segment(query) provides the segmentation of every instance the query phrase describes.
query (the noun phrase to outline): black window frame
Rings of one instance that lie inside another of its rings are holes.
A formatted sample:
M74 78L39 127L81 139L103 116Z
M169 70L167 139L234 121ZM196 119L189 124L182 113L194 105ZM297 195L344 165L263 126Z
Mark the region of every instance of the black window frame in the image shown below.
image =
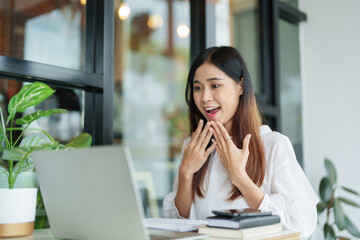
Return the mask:
M84 122L84 132L90 133L93 138L93 145L113 144L113 72L114 66L113 62L114 56L114 4L113 0L88 0L86 6L85 54L85 70L76 70L37 62L4 56L0 56L0 77L6 79L14 80L22 82L33 82L37 81L45 83L51 86L70 89L82 89L85 93Z
M306 14L286 3L275 0L258 0L259 39L260 59L260 93L255 94L261 109L266 118L269 119L269 123L274 130L281 129L280 95L279 74L279 58L278 19L281 18L292 23L297 24L307 19ZM214 37L214 35L208 34L212 26L208 26L206 19L214 19L216 16L205 16L208 14L214 14L214 11L207 11L206 4L215 4L202 0L195 0L190 1L191 19L191 62L203 50L207 47L206 42L215 42L215 39L205 39L208 37Z

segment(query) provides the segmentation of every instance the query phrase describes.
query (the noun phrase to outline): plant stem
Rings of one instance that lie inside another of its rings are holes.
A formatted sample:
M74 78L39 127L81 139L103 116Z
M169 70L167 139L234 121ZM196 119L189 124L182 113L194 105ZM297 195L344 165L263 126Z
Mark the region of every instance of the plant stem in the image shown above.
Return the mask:
M6 128L3 128L1 125L0 127L0 132L1 130L4 134L4 139L6 143L6 146L9 147L9 141L8 137L6 133ZM4 150L2 146L2 143L0 144L1 152L5 151Z
M28 127L29 127L29 124L26 124L28 125L24 128L23 129L20 135L17 139L14 144L15 147L17 143L23 135Z
M330 200L327 206L327 218L326 223L329 223L330 213L330 209L332 208L334 200L334 195L336 188L336 186L332 188L332 195Z
M8 161L9 165L9 168L8 173L9 171L8 181L9 185L9 189L13 189L14 185L13 180L12 182L13 176L13 161L11 160Z
M10 149L14 148L13 147L12 134L12 129L14 128L12 128L14 120L12 122L11 120L10 129Z

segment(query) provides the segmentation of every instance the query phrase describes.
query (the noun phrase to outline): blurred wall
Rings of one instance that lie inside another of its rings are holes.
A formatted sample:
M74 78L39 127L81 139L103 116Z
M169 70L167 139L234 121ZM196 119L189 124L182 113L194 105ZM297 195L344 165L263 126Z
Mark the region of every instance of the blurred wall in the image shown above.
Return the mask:
M354 0L299 0L299 8L307 14L308 20L301 24L301 47L303 91L304 162L306 174L317 193L320 180L325 175L324 158L328 157L334 162L338 175L338 184L350 187L360 193L360 79L359 72L360 58L360 0ZM360 230L360 208L346 207L345 212L357 226ZM360 197L354 197L340 190L337 195L343 195L360 203Z

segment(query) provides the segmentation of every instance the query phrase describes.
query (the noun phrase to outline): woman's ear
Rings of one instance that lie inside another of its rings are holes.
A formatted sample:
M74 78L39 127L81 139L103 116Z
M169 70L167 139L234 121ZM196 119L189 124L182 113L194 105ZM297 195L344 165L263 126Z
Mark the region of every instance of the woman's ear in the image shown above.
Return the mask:
M243 89L244 81L243 76L240 81L240 82L237 83L237 89L239 96L243 94Z

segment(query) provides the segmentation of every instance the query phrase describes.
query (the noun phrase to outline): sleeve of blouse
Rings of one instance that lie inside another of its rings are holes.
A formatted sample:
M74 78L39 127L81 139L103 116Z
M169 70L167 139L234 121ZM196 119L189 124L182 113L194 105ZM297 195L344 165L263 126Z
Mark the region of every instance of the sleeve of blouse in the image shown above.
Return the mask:
M315 229L317 221L317 214L316 205L318 202L318 198L303 171L297 161L292 145L288 138L285 136L274 145L270 159L267 160L267 172L271 186L271 193L266 193L262 202L259 207L262 211L270 211L280 216L284 229L289 230L301 232L301 238L308 238Z
M176 206L175 205L175 200L174 202L177 193L178 185L178 168L177 170L173 185L173 191L166 195L163 201L163 214L165 218L182 218L184 217L180 216L179 212ZM190 138L188 138L184 141L181 154L181 161L182 159L185 145L190 141Z

